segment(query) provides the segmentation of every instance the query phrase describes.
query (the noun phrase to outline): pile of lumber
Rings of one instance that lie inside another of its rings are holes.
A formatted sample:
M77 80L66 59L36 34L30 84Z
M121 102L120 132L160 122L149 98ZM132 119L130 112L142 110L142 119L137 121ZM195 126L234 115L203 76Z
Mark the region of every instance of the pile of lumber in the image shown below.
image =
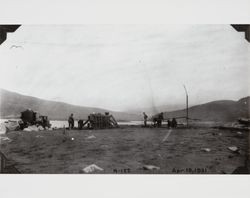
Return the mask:
M112 128L116 128L118 127L118 123L116 121L114 117L107 112L104 114L99 113L95 114L95 113L89 115L87 120L83 123L84 122L80 120L78 124L78 128L81 129L86 125L87 125L87 128L92 129L101 129Z

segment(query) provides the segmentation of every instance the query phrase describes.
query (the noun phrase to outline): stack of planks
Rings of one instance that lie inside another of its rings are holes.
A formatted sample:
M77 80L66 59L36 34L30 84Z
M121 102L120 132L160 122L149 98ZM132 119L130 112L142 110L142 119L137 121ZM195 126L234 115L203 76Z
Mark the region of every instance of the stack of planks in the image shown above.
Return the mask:
M94 113L89 115L87 120L84 122L80 128L81 130L87 123L87 128L92 129L101 129L112 128L116 128L118 127L118 123L116 121L114 117L107 112L105 114L101 114L101 113L94 114Z

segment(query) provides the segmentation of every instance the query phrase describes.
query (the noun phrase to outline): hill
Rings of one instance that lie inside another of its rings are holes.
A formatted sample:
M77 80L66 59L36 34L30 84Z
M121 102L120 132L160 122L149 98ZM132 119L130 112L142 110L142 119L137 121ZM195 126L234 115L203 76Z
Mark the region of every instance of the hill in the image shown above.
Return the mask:
M86 107L73 105L61 102L51 101L23 95L5 90L0 88L0 118L11 118L20 117L20 113L28 108L38 112L43 115L48 115L50 120L63 120L67 119L70 114L74 112L74 117L77 119L86 119L89 114L94 112L99 113L103 113L107 111L114 115L117 120L129 121L136 120L141 120L142 118L141 114L137 113L122 112L112 111L105 109L90 107ZM240 117L250 117L250 97L248 96L237 101L229 100L225 100L215 101L199 105L194 106L189 108L189 117L206 121L216 121L229 122L237 120ZM186 109L163 113L165 118L181 117L186 115ZM159 107L156 109L164 111L165 108Z
M215 101L199 105L194 106L189 108L189 117L191 118L200 119L206 121L216 121L231 122L236 120L240 117L250 117L250 97L248 96L237 101L229 100L225 100ZM164 115L165 118L179 117L187 115L186 114L186 110L184 109L185 110L181 110L169 112L165 112Z
M43 115L48 115L50 120L67 120L69 115L73 112L76 119L86 119L89 114L94 112L99 113L109 112L118 120L128 121L133 120L140 120L141 116L134 114L127 113L107 110L105 109L90 107L86 107L73 105L61 102L57 102L53 101L45 100L29 96L22 95L17 93L8 91L0 88L0 118L19 118L21 112L27 109L31 109L38 112Z

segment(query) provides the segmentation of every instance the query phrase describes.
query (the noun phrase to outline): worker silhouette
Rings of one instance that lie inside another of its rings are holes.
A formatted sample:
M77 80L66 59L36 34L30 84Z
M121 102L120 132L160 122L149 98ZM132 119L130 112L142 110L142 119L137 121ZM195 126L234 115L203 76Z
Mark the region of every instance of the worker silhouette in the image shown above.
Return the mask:
M74 128L74 119L73 114L71 114L68 119L69 126L69 130Z
M144 127L147 127L147 121L148 117L144 111L143 113L144 123Z

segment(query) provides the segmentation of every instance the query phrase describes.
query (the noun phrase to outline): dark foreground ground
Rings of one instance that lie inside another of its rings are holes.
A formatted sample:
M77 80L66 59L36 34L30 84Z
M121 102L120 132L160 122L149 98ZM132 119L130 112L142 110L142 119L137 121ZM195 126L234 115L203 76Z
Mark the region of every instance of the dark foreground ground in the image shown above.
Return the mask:
M241 131L242 134L236 133L240 130L235 131L231 130L221 130L208 128L190 129L173 129L167 140L166 137L170 130L165 128L157 129L134 127L125 127L117 129L95 130L77 130L67 131L66 135L63 134L63 130L36 132L22 132L24 131L11 132L3 136L7 136L10 140L1 140L1 150L8 158L14 162L16 168L22 173L78 173L85 167L91 164L95 164L105 170L97 173L121 173L156 174L160 173L169 174L187 174L196 173L215 174L232 173L238 166L244 166L248 149L248 132ZM144 170L143 165L153 165L161 168L158 170ZM240 149L239 152L232 152L227 148L231 146L236 146ZM207 152L201 149L210 147L211 151ZM86 139L92 135L96 137L92 139Z

